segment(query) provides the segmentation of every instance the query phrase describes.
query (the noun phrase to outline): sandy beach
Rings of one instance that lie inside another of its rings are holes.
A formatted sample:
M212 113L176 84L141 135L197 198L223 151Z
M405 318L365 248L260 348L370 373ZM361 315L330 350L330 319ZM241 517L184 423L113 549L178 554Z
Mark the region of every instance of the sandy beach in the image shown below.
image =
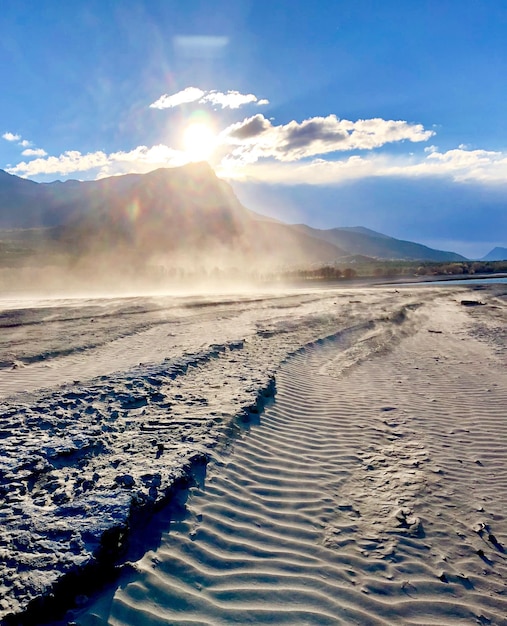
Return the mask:
M265 624L507 624L506 552L507 536L507 376L506 371L507 307L505 286L477 289L451 285L446 287L315 289L202 297L74 298L3 303L0 371L2 523L0 527L0 618L7 624ZM89 580L104 570L114 574L113 582L94 593ZM55 602L42 601L55 591Z

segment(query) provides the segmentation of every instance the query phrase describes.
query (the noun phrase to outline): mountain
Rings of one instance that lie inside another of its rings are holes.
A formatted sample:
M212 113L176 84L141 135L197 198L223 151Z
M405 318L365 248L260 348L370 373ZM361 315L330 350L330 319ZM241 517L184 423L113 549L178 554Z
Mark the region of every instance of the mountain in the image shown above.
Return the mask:
M495 247L486 255L480 260L485 261L500 261L507 260L507 248L503 247Z
M0 228L53 227L46 232L53 248L77 258L94 259L106 255L128 265L154 264L200 268L229 267L267 268L276 265L296 266L329 263L346 253L330 242L323 242L280 222L266 220L243 207L228 184L218 178L207 163L196 163L177 168L164 168L144 174L131 174L86 182L73 181L48 183L35 183L2 172L0 179Z
M51 222L51 218L47 210L47 198L44 188L40 184L11 175L0 169L0 228L27 228L45 226Z
M37 183L14 176L0 170L0 229L39 229L49 243L45 248L40 248L41 256L47 248L67 257L93 259L108 255L126 265L193 266L198 268L229 267L267 268L274 265L297 266L329 264L341 259L344 263L352 257L439 261L462 261L466 258L454 253L435 250L420 244L396 239L360 226L322 230L303 225L291 225L254 213L241 204L228 184L218 178L208 163L195 163L177 168L163 168L144 174L130 174L83 182L71 180L65 182ZM16 249L15 237L11 232L9 252ZM38 231L32 231L29 238L32 243L36 240Z
M340 227L340 230L346 232L351 232L360 233L368 235L379 238L387 239L391 239L393 238L383 234L368 228L360 226L354 227Z
M394 238L363 227L336 228L325 230L316 229L300 224L294 226L298 231L333 244L346 250L348 254L368 256L383 259L420 260L442 262L464 261L466 258L456 253L436 250L420 244Z

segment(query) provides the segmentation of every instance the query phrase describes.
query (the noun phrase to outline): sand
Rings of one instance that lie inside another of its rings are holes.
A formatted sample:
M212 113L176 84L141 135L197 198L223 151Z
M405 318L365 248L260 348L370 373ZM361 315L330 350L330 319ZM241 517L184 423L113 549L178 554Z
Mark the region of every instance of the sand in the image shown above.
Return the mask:
M132 497L144 488L141 476L159 474L167 489L176 476L189 476L195 485L179 493L179 507L163 508L148 523L131 529L129 546L122 558L128 563L113 585L88 599L79 593L62 623L93 624L507 624L506 569L507 451L506 297L456 288L419 288L398 290L316 291L211 304L205 308L170 309L173 319L69 355L55 356L51 376L27 378L31 393L16 392L20 368L0 373L0 381L9 392L3 406L32 408L35 402L48 413L75 384L59 387L69 373L60 360L74 359L89 376L111 367L107 353L130 355L129 343L153 359L129 369L129 361L116 360L119 369L76 386L93 408L89 425L80 410L74 442L104 420L111 426L106 450L88 457L80 472L103 474L82 494L71 462L66 466L66 490L72 505L108 500L117 504L116 515L127 515ZM27 582L39 580L44 568L23 558L23 549L12 540L21 524L65 523L50 494L38 505L31 491L22 498L24 516L7 518L12 583L5 596L19 615L38 589L26 594ZM145 404L128 409L129 429L114 427L122 414L114 402L133 401L131 382L143 380ZM52 552L86 567L93 545L64 550L65 538L50 538L59 545ZM187 338L174 331L165 348L173 357L160 363L162 329L187 329ZM160 402L146 392L147 381L159 377ZM163 454L147 453L152 437L164 442ZM89 504L88 514L73 519L77 528L95 518ZM54 565L45 569L57 580L66 573ZM208 464L205 476L191 460L195 456ZM462 306L463 298L484 301L484 306ZM115 482L117 476L131 476L136 486ZM110 474L110 459L120 461L117 474ZM210 342L208 322L222 344ZM166 303L156 310L159 317L170 314ZM37 537L26 537L29 546L37 551ZM105 528L96 522L93 528L96 539ZM23 369L42 368L36 360ZM136 454L124 447L135 441ZM192 341L193 353L181 349ZM47 470L58 481L57 468ZM24 563L16 570L13 559Z

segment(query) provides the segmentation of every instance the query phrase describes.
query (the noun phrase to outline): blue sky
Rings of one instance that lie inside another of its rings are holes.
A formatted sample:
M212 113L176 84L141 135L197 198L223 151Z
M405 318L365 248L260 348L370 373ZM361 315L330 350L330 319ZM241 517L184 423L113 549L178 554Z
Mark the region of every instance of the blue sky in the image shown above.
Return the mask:
M230 181L242 201L250 208L294 222L303 222L319 227L363 225L388 234L479 257L496 245L507 246L507 41L507 4L504 0L372 1L231 0L227 1L113 0L60 2L3 0L0 18L0 82L0 169L41 182L71 178L86 179L173 166L200 159L209 160L219 175Z

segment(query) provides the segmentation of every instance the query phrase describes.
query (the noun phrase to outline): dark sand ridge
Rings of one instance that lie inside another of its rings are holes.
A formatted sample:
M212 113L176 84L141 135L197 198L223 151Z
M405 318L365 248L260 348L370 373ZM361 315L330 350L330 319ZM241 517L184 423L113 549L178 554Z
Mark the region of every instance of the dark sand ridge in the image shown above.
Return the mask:
M219 624L236 623L402 625L507 624L507 559L504 548L507 543L507 428L505 410L507 402L505 303L493 299L490 306L464 310L455 299L439 298L375 329L363 327L322 344L314 344L292 357L277 374L277 400L235 445L231 456L211 465L204 486L195 488L188 502L188 516L163 534L160 546L136 563L137 572L122 580L115 593L104 593L86 613L76 617L76 624Z

